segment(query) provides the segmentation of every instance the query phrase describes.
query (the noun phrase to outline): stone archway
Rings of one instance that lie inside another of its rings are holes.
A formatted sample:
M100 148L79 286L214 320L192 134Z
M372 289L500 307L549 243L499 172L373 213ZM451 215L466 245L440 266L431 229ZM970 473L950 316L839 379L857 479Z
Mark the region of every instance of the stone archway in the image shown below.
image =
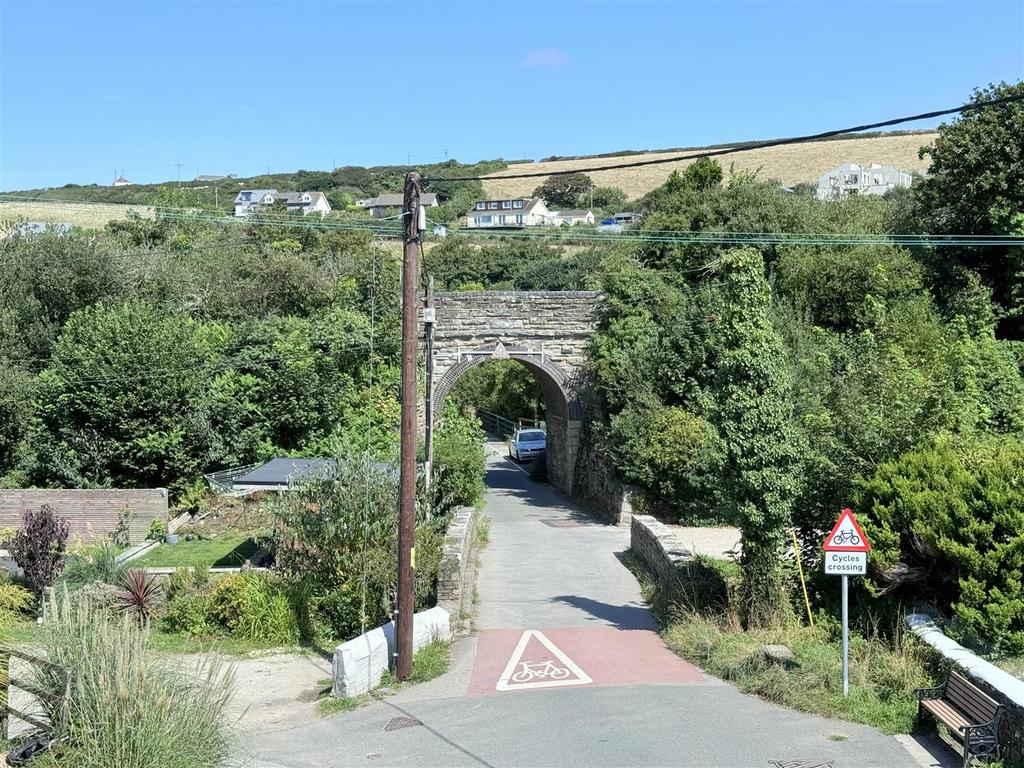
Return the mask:
M528 292L450 292L434 294L435 326L433 362L435 385L431 404L435 420L443 411L444 400L456 381L470 368L489 360L513 359L525 366L536 378L544 395L548 418L548 473L551 483L567 494L573 492L573 481L580 433L585 411L581 391L581 382L587 357L587 346L596 328L601 296L598 292L570 291L532 291Z
M435 385L433 397L433 414L443 414L445 398L462 375L475 366L494 360L516 360L531 372L541 389L545 402L548 440L547 463L550 483L569 494L573 486L573 476L583 415L583 407L578 393L564 370L538 353L521 349L506 349L500 342L493 347L462 352L460 360L448 368Z

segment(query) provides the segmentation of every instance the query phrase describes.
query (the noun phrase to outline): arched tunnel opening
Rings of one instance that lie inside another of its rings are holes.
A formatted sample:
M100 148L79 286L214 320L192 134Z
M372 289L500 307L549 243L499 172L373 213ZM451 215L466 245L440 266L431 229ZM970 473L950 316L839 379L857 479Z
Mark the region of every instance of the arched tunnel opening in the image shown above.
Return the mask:
M572 472L575 459L580 419L578 398L569 386L565 372L541 356L511 353L506 359L497 359L491 353L467 356L448 370L435 387L433 401L434 419L442 419L446 402L454 402L462 408L477 408L499 414L517 425L521 420L529 427L541 421L547 433L546 463L548 482L568 494L572 487ZM490 435L494 439L506 435Z

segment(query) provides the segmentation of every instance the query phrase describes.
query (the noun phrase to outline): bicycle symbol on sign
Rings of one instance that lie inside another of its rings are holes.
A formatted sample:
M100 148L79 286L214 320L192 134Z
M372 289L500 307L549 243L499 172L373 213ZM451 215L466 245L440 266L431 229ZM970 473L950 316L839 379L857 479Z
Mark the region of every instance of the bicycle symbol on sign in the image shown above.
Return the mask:
M860 538L853 530L839 531L833 536L832 541L833 545L840 546L849 543L850 545L857 546L862 542Z
M511 681L517 683L525 683L530 681L547 679L558 680L566 679L570 674L569 670L565 669L554 664L551 660L532 663L520 662L520 669L511 677Z

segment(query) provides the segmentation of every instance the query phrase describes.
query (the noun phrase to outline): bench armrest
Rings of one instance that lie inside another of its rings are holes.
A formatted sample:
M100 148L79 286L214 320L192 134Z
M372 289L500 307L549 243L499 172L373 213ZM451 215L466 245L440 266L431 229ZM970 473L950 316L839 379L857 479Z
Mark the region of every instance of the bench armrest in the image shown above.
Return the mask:
M918 701L941 698L945 691L945 684L930 688L922 688L916 689L915 693Z

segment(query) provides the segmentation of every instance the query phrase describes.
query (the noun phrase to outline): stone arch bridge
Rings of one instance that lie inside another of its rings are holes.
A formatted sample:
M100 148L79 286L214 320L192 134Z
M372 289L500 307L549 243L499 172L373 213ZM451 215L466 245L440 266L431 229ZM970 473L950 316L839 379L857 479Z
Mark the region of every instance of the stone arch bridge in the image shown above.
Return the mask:
M549 480L561 491L572 493L586 411L583 390L584 369L590 341L596 328L602 300L601 293L550 291L510 292L487 291L483 292L448 292L434 294L435 320L433 358L434 371L433 412L435 421L443 412L445 398L462 375L472 367L491 360L514 359L533 373L543 393L547 415Z

